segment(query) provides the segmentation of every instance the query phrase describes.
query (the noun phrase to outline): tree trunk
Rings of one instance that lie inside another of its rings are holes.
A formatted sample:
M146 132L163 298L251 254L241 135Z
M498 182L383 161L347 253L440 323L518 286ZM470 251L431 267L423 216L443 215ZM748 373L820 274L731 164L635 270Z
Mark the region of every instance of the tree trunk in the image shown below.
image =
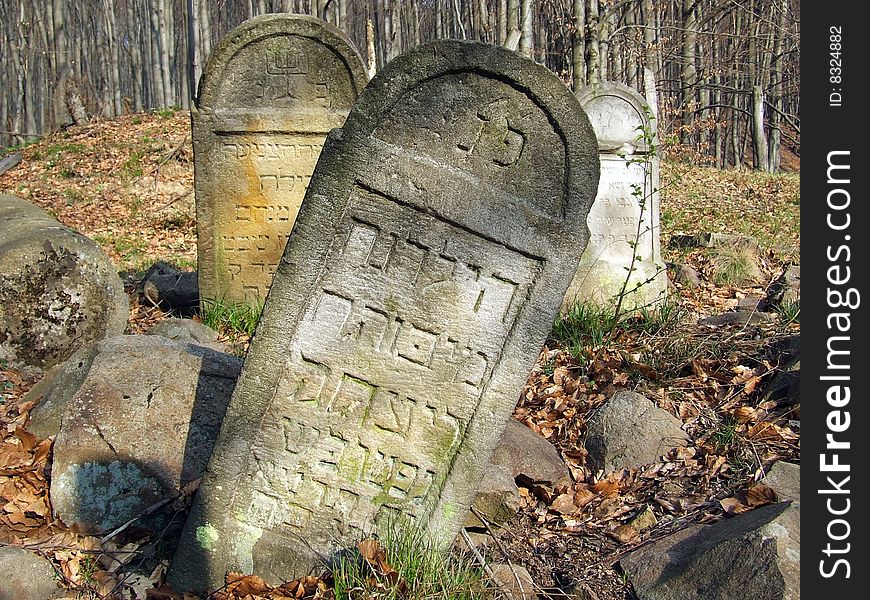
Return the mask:
M695 95L697 72L695 62L697 38L696 24L697 20L695 0L682 0L682 50L681 54L682 62L680 74L682 101L682 126L680 138L683 143L690 143L693 137L693 127L695 104Z
M754 167L759 170L767 170L769 165L768 156L768 144L765 133L764 124L764 96L762 86L755 85L752 90L753 119L752 120L752 134L754 154Z
M777 27L774 33L776 37L772 60L772 94L771 101L772 109L770 113L770 128L768 154L768 171L774 173L779 170L781 157L781 117L780 112L784 111L783 92L783 55L786 20L789 4L788 0L781 0L777 22Z
M590 86L601 82L600 30L599 13L599 0L586 0L587 4L586 9L586 17L587 21L586 26L587 39L586 44L586 84Z
M496 43L500 44L504 44L508 34L507 0L498 0L497 5L497 38Z
M199 18L200 12L199 4L201 0L188 0L187 8L188 12L188 47L189 61L190 85L188 93L191 98L196 98L197 86L202 70L201 59L199 53L201 47Z
M533 42L533 0L522 0L521 7L521 35L519 47L519 52L525 57L532 58L534 49Z
M140 112L144 109L143 100L143 67L141 57L140 45L142 40L140 24L136 18L134 3L128 0L125 4L125 15L130 69L128 73L132 82L132 103L134 112Z
M115 9L115 0L106 0L105 4L106 18L106 33L109 45L110 61L110 69L109 69L112 93L113 107L113 111L115 115L123 114L123 109L121 97L120 56L118 46Z
M374 77L377 69L377 62L375 44L374 26L371 18L367 19L366 35L367 43L367 59L369 78Z
M171 64L170 59L170 50L169 23L171 19L169 0L160 0L158 12L158 32L160 55L160 62L161 84L163 95L161 100L164 107L168 107L174 104L174 98L172 85L170 75Z
M151 28L149 39L149 43L151 60L151 93L149 107L160 106L165 105L165 93L163 87L163 81L161 69L160 46L159 38L160 36L160 28L158 14L158 10L149 9Z
M655 48L659 38L659 15L655 8L653 0L642 0L641 6L642 12L642 21L644 24L643 35L645 56L643 60L645 67L651 69L654 75L657 79L661 71L661 53Z

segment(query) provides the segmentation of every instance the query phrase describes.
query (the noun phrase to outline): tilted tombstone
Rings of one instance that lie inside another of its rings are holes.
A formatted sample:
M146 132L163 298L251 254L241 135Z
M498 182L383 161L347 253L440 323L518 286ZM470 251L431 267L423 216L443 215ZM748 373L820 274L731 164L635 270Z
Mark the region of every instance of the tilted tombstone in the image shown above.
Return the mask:
M598 140L601 173L597 196L587 218L590 239L565 298L563 310L568 310L576 302L592 302L603 307L614 308L624 285L626 293L621 307L625 309L654 305L665 298L667 283L660 247L659 206L659 163L650 142L655 143L655 124L646 101L638 92L620 83L608 82L583 88L577 92L578 99L589 117Z
M597 187L598 161L594 133L577 100L549 70L502 48L473 42L441 41L427 44L391 62L364 90L342 129L331 132L292 231L215 448L173 562L170 577L176 590L219 587L227 570L253 572L273 580L304 573L320 559L383 522L410 519L443 544L457 534L493 450L553 322L587 238L583 224Z
M303 15L271 14L249 19L229 33L211 55L200 84L196 106L192 111L197 227L199 291L201 299L253 303L264 299L328 132L341 125L368 79L360 56L343 33L319 19Z

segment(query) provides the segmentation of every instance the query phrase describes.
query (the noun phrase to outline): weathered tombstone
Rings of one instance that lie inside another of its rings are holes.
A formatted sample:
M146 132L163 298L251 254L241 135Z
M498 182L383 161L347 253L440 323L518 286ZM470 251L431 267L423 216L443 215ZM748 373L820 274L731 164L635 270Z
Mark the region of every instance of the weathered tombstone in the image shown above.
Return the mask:
M242 373L171 568L170 578L175 589L219 587L227 570L253 572L274 580L300 574L371 527L404 516L425 527L434 539L447 544L459 530L493 450L550 328L588 236L583 224L597 186L598 162L594 133L576 98L545 68L502 48L471 42L443 41L429 43L391 62L364 90L342 129L330 133L280 263Z
M623 84L609 82L580 89L577 96L590 119L598 140L601 172L597 197L587 217L590 239L565 298L564 309L569 309L574 302L592 302L603 307L614 307L631 268L622 308L627 309L654 304L663 299L667 286L665 265L661 257L659 218L659 163L647 139L655 139L655 123L649 117L652 113L642 95ZM644 137L644 131L652 138Z
M211 56L201 80L196 106L192 111L197 229L199 286L201 299L237 302L255 302L264 299L328 131L341 125L368 79L361 58L348 39L339 30L316 18L300 15L272 14L249 19L227 35Z

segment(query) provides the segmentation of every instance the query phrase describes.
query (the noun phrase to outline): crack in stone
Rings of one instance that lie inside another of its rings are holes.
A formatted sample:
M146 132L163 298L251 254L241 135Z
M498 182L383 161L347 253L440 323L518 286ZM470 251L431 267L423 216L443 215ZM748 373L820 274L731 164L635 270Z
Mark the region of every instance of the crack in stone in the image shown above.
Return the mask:
M103 440L113 453L117 456L120 455L116 449L103 433L99 425L93 424L99 437Z

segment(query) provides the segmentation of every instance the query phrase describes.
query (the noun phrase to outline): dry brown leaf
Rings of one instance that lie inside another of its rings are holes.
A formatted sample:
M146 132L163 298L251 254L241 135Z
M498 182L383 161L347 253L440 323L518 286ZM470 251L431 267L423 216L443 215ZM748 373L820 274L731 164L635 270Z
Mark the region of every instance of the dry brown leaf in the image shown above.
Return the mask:
M570 379L570 372L568 368L564 366L560 366L555 369L553 373L553 380L555 384L559 386L563 386L566 381Z
M595 493L589 490L585 484L577 484L582 486L574 493L573 502L578 509L582 509L597 497Z
M385 574L395 571L388 563L385 550L381 546L378 540L372 539L362 540L358 545L358 549L360 553L373 569L381 573Z
M578 508L574 502L574 496L564 493L554 499L550 507L553 510L564 515L571 515L577 512Z
M750 510L750 506L747 506L736 497L730 497L718 501L727 514L736 515Z
M605 498L593 511L593 515L597 520L602 521L608 520L614 518L623 512L625 512L620 510L624 507L621 499L617 497Z
M698 408L692 403L685 401L681 401L678 408L678 412L680 417L682 421L687 422L699 416L700 412Z
M264 595L273 589L260 577L255 575L246 575L239 573L231 572L226 575L226 587L227 591L238 596L239 595Z
M625 544L636 541L639 537L639 532L633 527L627 524L623 524L608 532L609 536L618 541Z
M738 423L747 423L755 419L756 411L751 407L745 406L741 406L732 411L732 414Z
M762 483L756 483L749 488L746 492L746 503L752 508L761 506L772 503L776 501L776 495L773 489Z

